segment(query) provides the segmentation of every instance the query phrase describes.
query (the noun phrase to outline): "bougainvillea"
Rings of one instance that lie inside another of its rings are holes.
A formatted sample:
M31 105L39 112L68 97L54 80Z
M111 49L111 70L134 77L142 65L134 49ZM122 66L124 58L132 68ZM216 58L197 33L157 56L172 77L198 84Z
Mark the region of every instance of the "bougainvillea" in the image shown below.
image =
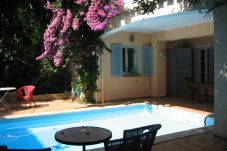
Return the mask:
M75 72L76 76L74 80L72 85L73 89L78 89L78 85L80 90L85 96L85 100L92 102L94 101L94 93L97 89L96 82L99 74L98 67L98 55L104 49L108 49L105 44L100 37L104 32L105 29L110 22L112 18L118 15L121 11L123 4L123 0L50 0L52 1L47 0L46 7L52 14L52 18L44 34L43 53L35 59L40 60L45 58L49 58L54 62L55 66L60 66L66 62L66 60L72 60L75 67Z
M64 0L57 0L51 3L49 0L47 0L46 9L51 11L53 15L51 21L46 30L44 34L43 53L35 59L39 60L43 60L44 58L48 58L53 59L55 66L60 66L62 63L62 52L69 44L69 40L70 30L71 26L74 31L78 30L79 26L80 26L81 22L86 22L93 31L104 30L110 22L112 18L119 14L123 5L123 0L109 0L105 1L101 0L93 0L89 1L85 0L75 0L71 4L69 0L65 3L70 3L70 5L75 5L70 7L76 9L65 8L61 7Z
M93 30L101 30L105 29L105 28L110 22L113 17L119 14L120 10L120 6L122 5L122 1L118 0L112 1L108 1L105 3L102 2L102 0L93 0L86 15L86 19L87 23L91 28Z

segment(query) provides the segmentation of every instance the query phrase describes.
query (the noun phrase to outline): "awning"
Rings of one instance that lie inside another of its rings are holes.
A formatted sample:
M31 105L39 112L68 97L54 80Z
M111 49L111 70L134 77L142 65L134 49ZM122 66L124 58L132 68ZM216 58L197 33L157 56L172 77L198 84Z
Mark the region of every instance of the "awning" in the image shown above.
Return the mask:
M206 23L213 22L213 16L211 13L208 17L207 15L196 10L196 11L183 12L179 13L175 13L167 15L152 17L147 16L140 20L134 21L130 23L126 24L122 26L109 31L102 35L102 38L104 38L108 37L113 34L119 32L131 32L148 33L152 33L164 31L173 29L185 27L194 25Z

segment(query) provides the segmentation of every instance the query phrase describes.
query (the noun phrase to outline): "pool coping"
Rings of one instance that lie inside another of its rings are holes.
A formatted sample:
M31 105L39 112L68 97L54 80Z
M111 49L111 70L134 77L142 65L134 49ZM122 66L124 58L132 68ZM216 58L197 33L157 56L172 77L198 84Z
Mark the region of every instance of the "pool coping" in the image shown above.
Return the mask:
M1 117L0 116L0 120L3 119L21 118L24 117L33 117L43 115L49 115L56 114L67 113L80 111L84 111L94 109L99 109L110 108L121 107L129 105L127 104L122 104L120 105L111 105L95 106L85 107L74 109L62 111L60 111L46 112L31 114L24 114L16 115L12 115ZM156 104L149 103L143 102L145 103L141 103L129 104L132 105L145 105L147 104L154 105Z
M188 130L179 132L172 133L164 135L158 136L156 136L155 143L156 144L162 143L175 140L187 137L196 135L205 133L209 133L213 131L214 130L214 126L204 126L206 127L202 127Z
M155 104L148 102L145 102L141 103L126 104L114 105L108 104L110 105L96 106L84 107L75 109L60 111L45 112L32 114L24 114L16 115L12 115L1 117L0 116L0 120L3 119L21 118L26 117L33 117L43 115L49 115L65 113L84 111L95 109L105 109L110 108L121 107L129 105L146 105L148 104L153 105L158 107L156 108L162 108L170 110L177 110L179 112L190 114L194 116L197 116L202 117L202 115L200 114L194 113L189 111L185 111L178 109L174 109L171 107L167 107L169 106Z
M0 120L3 119L20 118L25 117L33 117L43 115L49 115L56 114L67 113L80 111L84 111L94 109L102 109L122 107L130 105L153 105L161 107L169 108L171 107L167 107L163 105L159 105L148 102L143 102L141 103L126 104L122 104L116 105L110 104L95 106L83 107L69 110L59 111L46 112L30 114L24 114L14 115L10 115L2 117L0 117Z

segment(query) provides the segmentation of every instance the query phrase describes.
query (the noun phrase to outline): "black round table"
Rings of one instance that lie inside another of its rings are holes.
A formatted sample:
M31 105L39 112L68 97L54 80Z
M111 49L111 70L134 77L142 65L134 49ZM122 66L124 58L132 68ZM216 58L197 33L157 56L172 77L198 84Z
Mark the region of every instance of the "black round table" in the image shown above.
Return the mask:
M103 128L99 127L83 126L81 127L74 127L65 129L58 131L55 135L55 139L57 142L69 145L82 145L83 147L83 151L86 151L86 145L91 145L100 143L108 141L112 136L112 134L110 130Z

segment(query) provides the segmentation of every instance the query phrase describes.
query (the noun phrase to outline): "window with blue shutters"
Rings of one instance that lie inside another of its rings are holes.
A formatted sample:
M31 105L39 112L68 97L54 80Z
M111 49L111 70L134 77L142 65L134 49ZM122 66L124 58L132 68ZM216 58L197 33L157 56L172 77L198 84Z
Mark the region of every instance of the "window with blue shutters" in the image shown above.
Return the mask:
M122 47L122 55L123 71L123 75L138 75L138 66L137 59L135 58L139 57L135 54L137 54L137 52L136 48L131 46L132 47L127 46L129 47Z
M144 46L140 48L136 46L123 46L120 44L112 44L111 47L111 75L114 76L129 76L142 74L145 75L151 75L152 73L152 50L151 46Z
M142 50L143 54L143 60L142 58L143 64L143 71L142 69L143 74L147 75L151 75L152 74L153 66L152 56L153 57L152 51L152 47L150 46L143 46Z
M119 44L112 44L111 47L111 75L114 76L122 76L123 72L122 67L122 46Z

